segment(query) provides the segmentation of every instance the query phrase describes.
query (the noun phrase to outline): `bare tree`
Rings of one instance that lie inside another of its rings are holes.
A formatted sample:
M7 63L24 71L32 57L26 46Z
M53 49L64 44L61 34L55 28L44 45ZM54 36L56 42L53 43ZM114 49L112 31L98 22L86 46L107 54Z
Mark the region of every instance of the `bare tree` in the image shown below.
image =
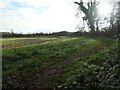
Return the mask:
M80 9L85 15L86 16L82 18L85 20L87 20L88 25L91 31L91 32L95 32L95 21L96 23L97 31L99 29L98 24L99 19L97 19L97 15L98 17L97 12L97 5L100 3L95 1L97 0L92 1L94 0L92 0L87 2L87 6L84 5L85 1L84 3L82 0L79 1L81 2L73 2L78 5L79 5Z

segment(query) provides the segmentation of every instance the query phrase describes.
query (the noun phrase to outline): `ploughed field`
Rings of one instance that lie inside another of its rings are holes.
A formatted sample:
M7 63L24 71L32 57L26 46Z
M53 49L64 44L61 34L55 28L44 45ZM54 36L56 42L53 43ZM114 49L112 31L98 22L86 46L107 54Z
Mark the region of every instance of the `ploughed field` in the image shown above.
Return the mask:
M96 37L98 38L92 38L83 36L79 37L71 37L55 36L53 37L47 36L43 37L39 37L13 38L2 38L2 73L3 89L8 88L28 88L26 89L33 88L61 88L67 90L78 88L100 88L111 89L115 88L119 89L120 87L120 76L119 78L120 73L118 55L118 44L116 40L108 38Z

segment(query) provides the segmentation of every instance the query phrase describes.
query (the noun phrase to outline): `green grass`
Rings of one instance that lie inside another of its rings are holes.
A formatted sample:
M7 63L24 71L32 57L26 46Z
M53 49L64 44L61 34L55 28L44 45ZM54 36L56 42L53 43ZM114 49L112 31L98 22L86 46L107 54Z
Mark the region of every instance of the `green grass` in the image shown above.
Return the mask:
M49 87L70 88L74 88L78 87L81 88L85 87L88 88L92 87L97 88L114 87L116 86L110 82L112 82L117 83L115 84L119 86L119 85L118 81L114 82L116 76L119 74L117 58L117 49L118 45L116 41L112 39L108 38L98 38L78 37L39 37L35 38L19 38L3 39L3 46L4 44L3 52L2 57L3 55L3 88L17 88L22 87L26 88L35 87L42 88ZM106 72L110 67L110 74L106 73ZM112 77L113 78L109 80L104 77L108 77L108 78ZM16 41L19 43L13 44L15 43L11 43ZM14 45L10 46L8 46L12 44Z

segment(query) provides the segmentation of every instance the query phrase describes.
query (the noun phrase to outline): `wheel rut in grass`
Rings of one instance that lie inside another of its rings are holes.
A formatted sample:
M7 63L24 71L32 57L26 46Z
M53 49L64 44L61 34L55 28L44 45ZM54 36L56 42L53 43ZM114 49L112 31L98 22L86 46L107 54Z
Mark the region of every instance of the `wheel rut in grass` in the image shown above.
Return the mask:
M99 51L101 48L90 48L92 49L89 49L83 52L80 52L79 50L75 52L73 52L70 56L65 58L64 60L60 61L60 60L55 64L51 66L50 66L42 72L39 73L39 72L35 75L33 76L35 77L31 77L32 81L31 79L32 83L27 82L28 84L24 86L27 87L31 86L40 88L53 87L58 86L60 84L59 79L60 75L64 73L64 69L70 65L70 64L74 63L79 60L82 60L80 59L87 57L85 56L89 56ZM90 54L90 52L94 49L94 52Z
M58 87L56 86L60 85L61 81L58 79L60 78L63 73L64 75L65 68L69 67L72 64L77 62L75 61L86 60L84 59L91 55L96 53L100 50L101 50L103 46L101 48L99 44L100 44L102 43L95 44L94 40L87 45L85 44L90 40L86 41L82 42L83 44L83 48L79 48L78 46L82 43L77 44L75 43L77 42L72 42L74 45L73 46L69 43L68 42L66 43L60 44L56 44L51 47L56 46L56 47L54 48L59 48L60 45L70 44L71 45L67 45L70 46L66 49L67 53L70 49L70 52L68 55L66 55L63 57L60 56L59 59L55 60L57 59L53 58L55 59L51 58L55 63L51 65L51 64L44 68L43 66L43 70L39 70L39 71L32 69L33 71L32 70L29 74L29 71L26 75L25 73L25 78L24 75L20 76L21 80L18 79L20 78L16 78L16 82L18 83L18 88L24 87L25 88L41 88L54 87ZM45 61L41 64L47 64L47 61ZM76 47L77 48L73 48L76 50L71 49L72 47ZM46 60L49 60L49 58L46 58ZM13 86L7 86L10 87L15 87ZM64 47L62 48L67 48L65 47ZM58 50L61 51L61 50L62 49ZM91 46L90 44L91 44L92 44ZM59 45L57 46L55 45ZM90 46L89 48L89 44ZM47 48L49 48L48 46ZM33 72L35 73L32 73Z

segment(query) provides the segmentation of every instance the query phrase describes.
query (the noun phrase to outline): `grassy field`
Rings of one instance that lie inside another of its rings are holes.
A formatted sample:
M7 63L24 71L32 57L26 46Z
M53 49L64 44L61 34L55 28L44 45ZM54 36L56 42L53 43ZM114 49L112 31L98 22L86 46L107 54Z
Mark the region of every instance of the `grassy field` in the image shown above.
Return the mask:
M66 90L70 88L72 89L79 88L96 88L94 89L101 88L109 89L113 88L118 89L120 88L120 76L119 78L120 73L118 55L118 45L117 41L114 40L109 38L103 38L99 37L99 38L77 37L66 37L60 36L62 37L46 37L24 38L3 38L2 41L2 55L3 61L2 59L3 64L2 69L3 67L3 88L49 88L54 88L52 87L58 88L62 88Z

